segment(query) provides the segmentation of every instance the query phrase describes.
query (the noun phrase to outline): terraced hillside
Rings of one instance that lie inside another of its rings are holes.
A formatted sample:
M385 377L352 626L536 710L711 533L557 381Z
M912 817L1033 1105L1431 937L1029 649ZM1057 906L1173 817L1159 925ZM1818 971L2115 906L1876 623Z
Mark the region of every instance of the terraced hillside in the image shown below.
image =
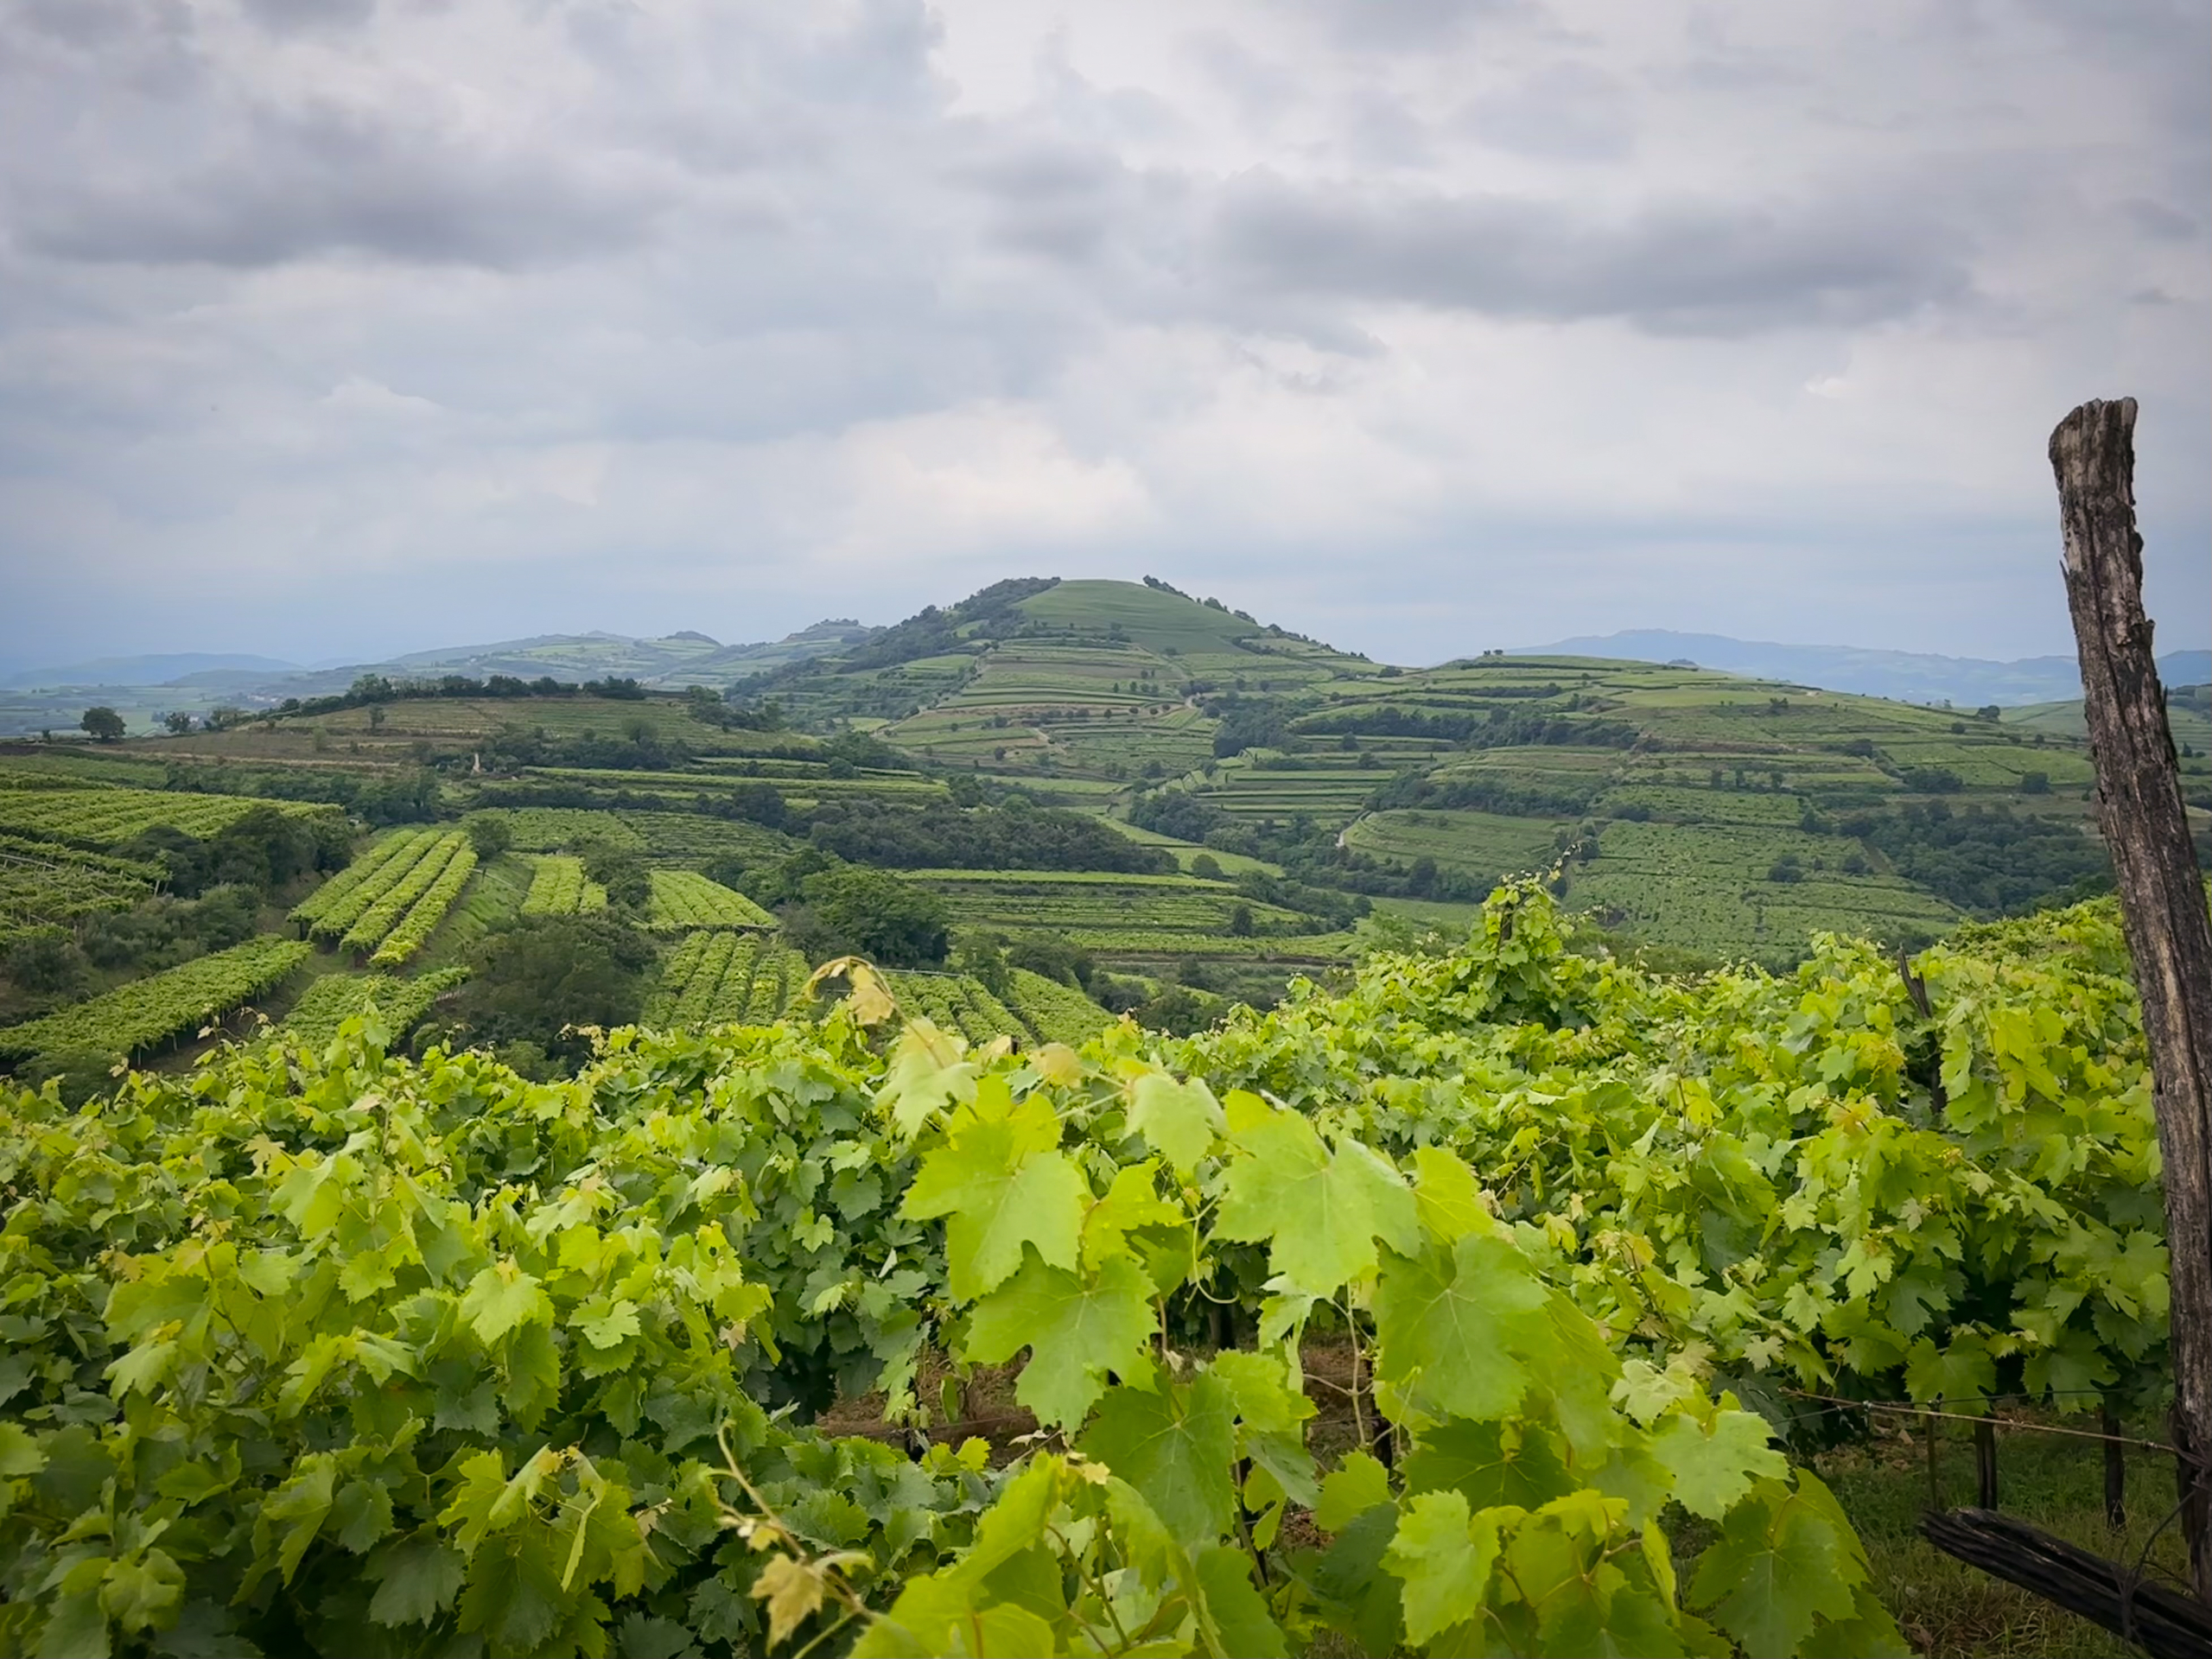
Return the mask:
M943 612L926 613L875 636L851 655L832 654L760 677L751 691L785 701L803 721L856 716L885 721L878 734L922 759L1001 776L1028 779L1068 772L1110 781L1172 775L1197 764L1211 753L1211 727L1193 700L1217 690L1291 691L1365 668L1364 661L1166 588L1106 581L1005 582Z
M1222 760L1135 808L1139 821L1249 851L1291 851L1308 880L1337 879L1410 897L1473 898L1502 874L1558 867L1557 891L1629 937L1706 954L1786 959L1804 950L1815 931L1853 928L1904 941L1930 938L1967 913L1993 913L2019 896L2005 873L2025 864L2047 874L2046 893L2094 876L2101 861L2084 797L2093 772L2081 742L1983 717L1670 667L1565 658L1491 658L1429 671L1325 684L1268 711L1269 743ZM1294 855L1332 831L1336 843L1325 855Z
M256 934L299 933L318 959L242 995L280 1020L296 995L317 1031L370 1001L437 1020L480 1001L475 972L511 931L549 928L562 944L634 932L639 1001L573 1021L596 1028L635 1015L690 1026L767 1018L787 1008L814 963L876 938L918 1010L943 1008L950 1027L1039 1041L1094 1027L1123 1007L1179 1030L1349 961L1374 939L1460 929L1498 878L1531 869L1621 939L1697 957L1796 960L1822 929L1917 943L1961 920L2028 908L2101 880L2077 704L1981 712L1917 707L1671 665L1502 654L1409 670L1347 654L1155 582L1015 581L708 690L663 692L632 683L391 682L158 741L14 746L0 760L0 1019L22 1023L164 975ZM222 842L275 814L346 845L310 877L228 863ZM2212 693L2180 687L2171 706L2191 801L2212 808ZM911 925L897 938L867 931L887 907ZM713 664L711 642L680 640L685 662Z
M2085 800L2090 760L2064 709L1976 712L1921 707L1673 665L1498 654L1414 671L1345 655L1160 585L1069 581L1007 583L874 635L857 654L829 654L755 686L821 723L858 715L926 770L1030 790L1157 836L1185 868L1199 851L1299 883L1352 891L1427 921L1516 870L1556 868L1560 892L1630 937L1709 955L1793 959L1818 930L1855 927L1905 941L2098 882L2103 863ZM1141 931L1094 925L1003 881L963 890L1009 926L1072 927L1087 942ZM2193 701L2177 699L2177 734L2202 770Z

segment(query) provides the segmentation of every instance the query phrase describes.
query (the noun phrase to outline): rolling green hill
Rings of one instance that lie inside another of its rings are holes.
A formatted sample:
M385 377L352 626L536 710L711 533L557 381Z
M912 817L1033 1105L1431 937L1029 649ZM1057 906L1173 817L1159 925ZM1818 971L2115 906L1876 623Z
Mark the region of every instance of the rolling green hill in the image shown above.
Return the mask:
M1794 959L1821 929L1860 928L1906 942L2098 882L2102 863L2085 797L2092 775L2085 745L2057 710L2022 710L2002 720L1676 665L1498 653L1418 671L1372 664L1154 582L1012 582L748 685L748 695L784 700L803 724L863 723L926 770L1042 791L1190 847L1256 860L1303 884L1362 893L1386 910L1471 900L1503 874L1556 866L1560 891L1627 936L1704 955Z

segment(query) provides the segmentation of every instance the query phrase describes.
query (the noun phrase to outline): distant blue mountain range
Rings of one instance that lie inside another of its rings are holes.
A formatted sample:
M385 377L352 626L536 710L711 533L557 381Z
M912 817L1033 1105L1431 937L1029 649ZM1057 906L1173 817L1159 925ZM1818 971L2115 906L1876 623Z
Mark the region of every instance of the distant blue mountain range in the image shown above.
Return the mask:
M20 688L50 686L164 686L195 676L219 673L241 673L255 677L267 677L300 671L296 664L263 656L236 653L183 652L100 658L67 665L17 671L0 677L0 687Z
M2072 656L2037 657L2006 662L1899 652L1741 640L1724 636L1659 630L1629 630L1600 637L1583 636L1513 652L1516 655L1571 655L1657 662L1688 661L1701 668L1829 690L1923 703L1948 702L1957 707L2013 706L2070 700L2082 696L2077 664ZM2164 653L2157 660L2162 680L2168 687L2212 682L2212 650L2184 650Z

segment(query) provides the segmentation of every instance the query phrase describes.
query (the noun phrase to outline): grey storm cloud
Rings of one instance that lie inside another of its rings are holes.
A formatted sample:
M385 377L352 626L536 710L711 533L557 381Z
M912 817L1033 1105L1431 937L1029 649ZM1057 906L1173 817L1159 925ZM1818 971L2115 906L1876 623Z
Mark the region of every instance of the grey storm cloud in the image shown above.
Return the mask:
M33 251L86 261L263 267L336 253L365 253L410 263L512 267L617 251L642 238L666 198L643 181L563 168L531 152L490 150L457 133L332 108L252 111L216 156L172 172L42 181L18 198L18 238Z
M1332 36L1351 45L1388 50L1432 49L1459 41L1486 23L1524 22L1548 17L1549 10L1535 0L1305 0L1310 9L1326 21Z
M244 0L245 10L265 27L283 31L357 25L366 22L375 13L377 0Z
M1622 78L1581 61L1566 60L1545 66L1522 80L1478 99L1466 113L1467 128L1493 147L1532 156L1595 162L1619 159L1631 151L1637 132L1630 86Z
M1222 205L1218 231L1225 264L1250 286L1560 321L1611 316L1656 332L1729 335L1786 327L1867 324L1968 297L1973 283L1953 233L1902 217L1827 200L1766 210L1755 204L1660 203L1613 224L1565 203L1476 196L1388 194L1344 183L1310 187L1259 174L1230 188Z

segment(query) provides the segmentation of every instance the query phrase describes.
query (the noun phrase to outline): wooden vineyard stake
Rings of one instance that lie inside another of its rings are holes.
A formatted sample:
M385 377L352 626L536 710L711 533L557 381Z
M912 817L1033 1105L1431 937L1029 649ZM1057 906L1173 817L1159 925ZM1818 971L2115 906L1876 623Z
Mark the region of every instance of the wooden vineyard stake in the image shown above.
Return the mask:
M1937 1421L1931 1414L1923 1419L1923 1433L1926 1471L1929 1490L1928 1509L1932 1512L1942 1509L1938 1460Z
M1993 1510L1999 1507L1999 1485L1996 1438L1993 1422L1985 1416L1975 1423L1974 1432L1980 1508Z
M2102 1405L2101 1428L2107 1438L2103 1446L2106 1519L2109 1529L2117 1532L2124 1529L2126 1523L2125 1500L2126 1448L2121 1440L2121 1422L2108 1398Z
M2207 1548L2205 1459L2212 1452L2212 920L2186 818L2176 755L2141 598L2142 548L2133 503L2134 400L2091 401L2071 411L2053 432L2049 450L2060 498L2065 581L2084 690L2084 709L2096 772L2099 822L2111 857L2151 1060L2164 1178L2171 1289L2170 1345L2177 1387L2172 1426L2193 1585L2199 1598L2212 1602L2212 1548Z

